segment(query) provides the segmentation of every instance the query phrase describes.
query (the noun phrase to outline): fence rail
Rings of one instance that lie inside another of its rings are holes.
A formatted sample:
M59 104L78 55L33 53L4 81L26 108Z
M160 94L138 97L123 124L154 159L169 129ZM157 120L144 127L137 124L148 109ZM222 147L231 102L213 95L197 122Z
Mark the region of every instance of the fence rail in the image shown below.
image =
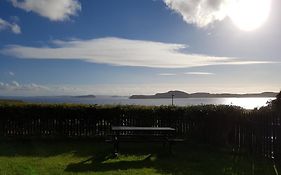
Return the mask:
M19 138L85 138L104 137L110 133L111 125L134 126L146 126L163 127L167 126L174 127L178 137L184 137L192 141L220 145L231 145L237 151L244 149L248 149L251 153L263 155L270 158L281 159L281 117L280 113L264 110L247 111L238 107L228 106L216 106L212 105L184 107L163 106L157 107L131 106L88 106L66 105L0 105L0 137Z

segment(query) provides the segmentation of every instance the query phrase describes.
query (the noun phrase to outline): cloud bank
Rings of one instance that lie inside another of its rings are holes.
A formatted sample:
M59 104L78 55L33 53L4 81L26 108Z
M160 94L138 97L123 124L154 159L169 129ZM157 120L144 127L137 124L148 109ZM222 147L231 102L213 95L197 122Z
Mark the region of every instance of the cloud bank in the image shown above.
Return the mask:
M15 23L10 23L6 21L1 18L0 19L0 31L3 30L10 30L14 33L16 34L20 34L21 33L21 29L20 26Z
M9 83L10 88L4 87L6 83L0 82L0 96L43 96L78 95L85 95L89 94L100 95L116 95L127 96L137 94L153 94L161 92L166 92L172 90L179 90L184 91L190 93L200 92L219 93L217 92L226 93L258 93L268 91L274 92L279 90L280 84L262 84L264 85L249 83L249 82L242 85L235 82L229 83L214 84L206 83L207 84L186 82L180 83L171 83L139 84L107 84L85 85L73 85L69 84L67 85L61 84L44 86L38 85L44 88L26 88L21 88L17 87L11 83ZM31 86L31 84L27 84L24 86ZM20 87L24 85L19 84Z
M166 5L171 9L180 14L186 22L191 24L195 24L199 27L204 27L211 23L215 21L220 21L227 17L228 9L233 0L163 0Z
M174 76L178 74L172 73L160 73L156 75L163 76Z
M214 75L214 73L206 72L186 72L183 74L188 75Z
M48 90L48 87L47 87L33 83L29 84L21 84L16 81L11 81L13 82L9 83L0 82L0 90L13 91L33 91Z
M52 21L61 21L68 20L70 16L77 15L78 11L82 10L81 9L81 5L79 1L77 0L10 0L12 3L14 7L20 8L28 12L32 11L33 12L38 14L51 20Z
M47 47L31 47L19 45L9 45L0 50L0 53L18 58L31 59L53 59L76 60L82 60L88 62L122 66L136 66L158 68L181 68L214 65L233 65L250 64L271 63L266 61L249 61L226 57L218 57L203 55L185 53L181 51L187 47L187 46L183 44L168 43L138 40L133 40L118 38L114 38L103 38L87 40L81 40L77 39L68 41L55 40Z

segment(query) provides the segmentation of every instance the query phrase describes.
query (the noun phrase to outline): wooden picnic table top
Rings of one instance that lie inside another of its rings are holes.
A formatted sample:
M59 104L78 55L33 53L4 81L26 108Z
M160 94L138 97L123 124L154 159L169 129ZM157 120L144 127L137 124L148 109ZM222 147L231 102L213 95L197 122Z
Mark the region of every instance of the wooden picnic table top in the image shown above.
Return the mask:
M142 127L126 126L113 126L111 127L112 131L175 131L175 129L170 127Z

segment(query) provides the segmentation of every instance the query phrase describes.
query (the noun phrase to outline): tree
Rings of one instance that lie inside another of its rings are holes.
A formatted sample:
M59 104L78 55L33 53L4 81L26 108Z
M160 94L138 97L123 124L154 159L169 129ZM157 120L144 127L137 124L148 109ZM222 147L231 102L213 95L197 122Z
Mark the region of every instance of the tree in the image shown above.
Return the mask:
M269 101L268 107L273 110L276 111L281 111L281 90L278 95L277 95L275 100L272 100L270 103Z

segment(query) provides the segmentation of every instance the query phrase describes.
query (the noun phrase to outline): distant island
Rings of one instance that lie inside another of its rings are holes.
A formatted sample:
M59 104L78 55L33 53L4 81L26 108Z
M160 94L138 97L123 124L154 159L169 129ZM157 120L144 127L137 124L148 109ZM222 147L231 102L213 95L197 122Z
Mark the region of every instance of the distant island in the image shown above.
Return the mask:
M193 93L189 93L191 94L181 91L177 91L177 90L175 91L170 91L163 93L157 93L154 95L133 95L128 98L133 99L154 99L167 98L171 98L173 94L174 99L175 98L229 98L234 97L238 98L255 97L277 97L275 96L279 93L271 92L254 93L244 94L234 94L228 93L214 94L203 92Z
M76 98L95 98L97 96L93 95L82 95L78 96L73 96Z

